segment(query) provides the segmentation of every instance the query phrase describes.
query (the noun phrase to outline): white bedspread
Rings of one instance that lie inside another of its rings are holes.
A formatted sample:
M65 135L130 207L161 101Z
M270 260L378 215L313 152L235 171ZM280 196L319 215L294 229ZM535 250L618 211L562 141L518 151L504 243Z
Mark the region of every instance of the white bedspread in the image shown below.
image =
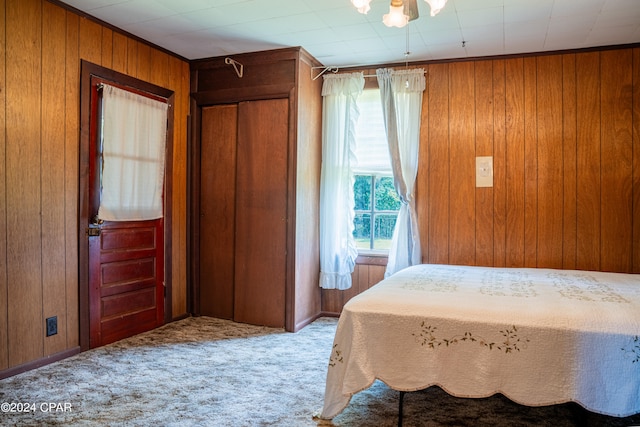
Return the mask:
M574 401L591 411L614 416L626 416L640 412L640 275L544 269L509 269L440 265L419 265L399 272L352 299L345 306L339 320L329 364L322 418L333 418L347 406L352 395L369 387L377 378L396 390L413 391L437 385L452 395L460 397L486 397L500 392L515 402L531 406L547 405Z

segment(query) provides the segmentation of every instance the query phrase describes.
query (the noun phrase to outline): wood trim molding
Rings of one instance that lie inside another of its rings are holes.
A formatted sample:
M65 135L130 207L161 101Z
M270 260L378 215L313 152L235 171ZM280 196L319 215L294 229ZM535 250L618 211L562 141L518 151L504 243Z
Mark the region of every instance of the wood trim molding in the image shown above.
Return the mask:
M0 380L7 378L56 362L78 354L81 350L80 347L73 347L73 348L42 358L20 365L1 371L0 372Z
M451 58L437 60L417 61L408 63L410 67L419 67L428 65L439 64L469 62L473 62L489 60L503 60L517 58L537 57L542 56L592 52L621 49L630 49L640 47L640 43L630 43L632 44L602 46L574 49L550 51L547 52L543 51L511 54L488 56L475 57ZM405 67L405 62L396 62L394 63L389 63L373 64L351 67L340 68L340 72L353 72L368 69L373 69L391 67Z
M292 89L291 85L284 84L282 85L274 85L257 88L229 89L225 89L210 91L203 91L192 94L192 97L195 101L198 107L205 106L250 101L274 99L289 98Z
M375 265L386 266L388 263L388 255L373 256L375 255L359 255L356 259L356 264L367 265Z
M101 20L85 12L73 7L68 4L58 0L45 0L51 3L66 10L70 11L79 16L97 23L98 24L111 30L121 34L128 38L132 39L149 46L154 49L160 51L177 58L185 62L189 62L189 59L181 56L167 49L152 43L144 39L126 31L107 22Z
M90 217L88 196L89 166L90 124L91 110L91 78L95 77L140 90L167 99L170 106L168 112L167 144L166 163L169 167L165 173L164 222L164 256L165 270L164 274L165 292L164 322L168 324L172 316L172 280L171 276L172 254L172 242L171 238L172 222L172 211L171 207L173 186L172 168L175 93L171 90L161 87L89 62L82 59L81 63L80 118L79 180L78 239L78 264L80 347L82 351L88 350L90 346L89 313L88 270L89 252L86 242L86 229Z

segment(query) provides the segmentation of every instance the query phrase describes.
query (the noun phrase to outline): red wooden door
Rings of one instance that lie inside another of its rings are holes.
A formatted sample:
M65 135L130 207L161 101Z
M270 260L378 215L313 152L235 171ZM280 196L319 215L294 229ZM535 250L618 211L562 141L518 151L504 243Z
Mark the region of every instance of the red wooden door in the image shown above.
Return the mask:
M90 236L89 245L90 348L94 348L152 329L163 324L164 316L163 251L163 219L150 221L132 222L105 222L99 226L92 226L92 229L101 231L98 236Z
M101 157L99 140L100 106L98 94L92 81L91 141L89 151L89 194L91 218L93 218L87 229L89 244L89 312L90 348L101 346L161 326L164 321L164 222L162 218L148 221L100 221L96 215L100 201L100 173Z

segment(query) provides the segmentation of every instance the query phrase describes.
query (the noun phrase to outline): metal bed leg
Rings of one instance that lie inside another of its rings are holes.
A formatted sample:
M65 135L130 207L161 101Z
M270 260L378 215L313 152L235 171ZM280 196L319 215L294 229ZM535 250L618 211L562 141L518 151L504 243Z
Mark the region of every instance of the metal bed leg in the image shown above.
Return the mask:
M402 427L403 417L403 401L405 393L404 391L400 391L399 394L399 401L398 420L398 427Z

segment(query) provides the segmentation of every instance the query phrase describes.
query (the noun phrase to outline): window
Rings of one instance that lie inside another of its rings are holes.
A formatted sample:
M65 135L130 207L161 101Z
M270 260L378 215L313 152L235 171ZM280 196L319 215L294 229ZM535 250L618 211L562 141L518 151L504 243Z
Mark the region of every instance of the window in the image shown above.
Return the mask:
M378 89L367 89L357 99L360 115L356 128L356 164L354 168L354 197L355 207L354 230L353 234L359 251L381 252L389 250L394 229L401 203L394 187L380 98L380 93Z

